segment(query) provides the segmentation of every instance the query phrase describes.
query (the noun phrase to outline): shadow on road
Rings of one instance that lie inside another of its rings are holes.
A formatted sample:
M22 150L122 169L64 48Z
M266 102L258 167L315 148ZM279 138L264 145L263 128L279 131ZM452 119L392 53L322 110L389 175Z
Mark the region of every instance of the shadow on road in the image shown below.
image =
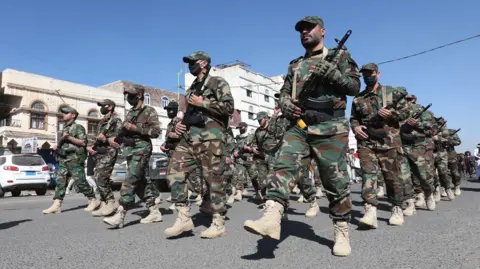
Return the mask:
M64 210L62 210L62 212L66 212L73 211L85 208L89 205L86 204L84 205L82 205L75 207Z
M11 222L0 223L0 230L3 230L11 228L25 222L29 222L33 220L31 219L23 219L25 220L9 221Z
M391 206L383 203L379 203L377 207L377 210L381 210L387 212L391 212ZM352 204L356 206L362 207L363 209L364 205L364 202L362 201L352 201Z
M480 188L470 188L462 187L460 189L463 191L480 192Z
M257 244L257 252L252 254L241 256L242 259L249 260L271 259L275 258L274 252L278 247L280 243L290 236L293 236L312 241L324 246L331 248L333 247L333 241L322 237L315 234L313 228L309 225L305 223L296 221L286 220L282 221L282 225L280 239L279 241L269 238L265 237L258 240Z

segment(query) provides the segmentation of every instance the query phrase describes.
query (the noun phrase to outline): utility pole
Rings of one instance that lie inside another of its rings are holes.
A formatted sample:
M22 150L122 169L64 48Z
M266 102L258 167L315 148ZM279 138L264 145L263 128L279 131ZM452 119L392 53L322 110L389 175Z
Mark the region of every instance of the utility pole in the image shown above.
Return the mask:
M184 68L184 63L181 68L177 74L177 103L180 103L180 89L182 88L180 84L180 76L183 72Z

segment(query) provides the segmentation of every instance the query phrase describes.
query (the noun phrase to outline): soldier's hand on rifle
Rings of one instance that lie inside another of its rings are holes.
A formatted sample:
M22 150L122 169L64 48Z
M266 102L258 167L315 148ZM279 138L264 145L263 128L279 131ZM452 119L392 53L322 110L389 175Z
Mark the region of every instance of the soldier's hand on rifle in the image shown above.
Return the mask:
M284 110L287 117L294 118L299 118L301 115L301 109L297 106L298 102L298 100L294 99L295 100L287 101L284 105Z
M186 126L184 125L180 122L179 121L175 127L175 133L180 136L181 135L186 131Z
M124 124L124 128L129 131L135 131L137 129L136 125L129 122L127 122Z
M238 152L234 151L236 152L233 153L234 157L238 158L239 155Z
M407 120L407 124L408 124L413 127L418 125L418 121L416 119L412 118L408 118Z
M67 132L66 132L62 135L62 139L65 140L67 140L69 138L70 134Z
M189 99L188 102L190 104L197 107L202 107L203 103L203 97L201 96L197 96L193 94L192 94Z
M104 134L99 134L101 135L98 135L97 139L101 142L105 142L106 138Z
M92 147L87 147L87 149L90 155L92 156L96 154L97 152L95 150L94 151Z
M251 148L247 146L244 146L243 149L248 152L251 152Z
M226 157L225 163L228 165L232 162L231 161L230 157Z
M438 140L438 136L436 134L434 137L433 135L433 140Z
M381 117L387 119L392 117L392 112L389 110L385 108L381 108L378 113Z
M115 137L112 137L108 139L109 144L113 147L116 148L120 148L120 145L116 142L115 141Z
M359 125L361 126L358 126L354 128L355 134L355 135L361 139L366 140L364 139L368 139L369 136L368 135L364 130L368 129L367 128L367 127L363 125Z
M321 63L318 73L319 71L319 75L328 81L335 81L341 78L341 74L338 70L335 65L325 60Z
M160 149L164 152L167 152L168 151L166 147L165 148L165 144L163 144Z

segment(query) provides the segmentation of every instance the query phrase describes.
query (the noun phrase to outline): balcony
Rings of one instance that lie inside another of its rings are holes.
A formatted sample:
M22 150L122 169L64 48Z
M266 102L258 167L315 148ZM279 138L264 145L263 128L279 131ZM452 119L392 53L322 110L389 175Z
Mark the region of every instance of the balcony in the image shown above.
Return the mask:
M0 127L14 127L21 128L21 120L11 119L1 119L0 122Z

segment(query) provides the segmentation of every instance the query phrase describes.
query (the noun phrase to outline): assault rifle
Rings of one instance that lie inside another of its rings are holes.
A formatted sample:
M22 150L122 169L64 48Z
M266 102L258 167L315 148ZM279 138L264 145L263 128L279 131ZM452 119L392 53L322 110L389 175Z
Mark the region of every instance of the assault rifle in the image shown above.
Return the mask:
M319 81L317 80L321 79L320 83L323 83L324 77L319 75L321 66L317 65L307 81L306 81L302 90L297 99L294 92L292 97L299 100L298 107L304 111L306 107L306 101L315 102L320 102L315 100L309 100L311 95L316 91L317 85ZM346 49L345 44L352 32L352 30L348 30L341 40L337 42L338 44L333 54L328 55L325 59L327 62L331 62L335 59L337 55L342 49ZM307 127L306 123L300 118L297 122L297 125L302 129ZM303 111L302 116L305 116ZM339 63L334 62L335 65ZM330 99L328 102L332 102ZM322 104L317 104L320 106Z
M446 121L444 121L444 123L437 128L437 129L433 136L437 135L442 129L446 124ZM439 118L437 121L437 123L442 119L444 118Z
M461 129L462 128L460 128L456 130L451 134L449 135L453 135L452 136L459 132Z
M371 138L379 140L383 139L387 137L387 133L386 132L382 130L378 130L373 127L378 127L383 120L383 119L378 113L374 115L374 116L364 122L368 125L367 128L367 133ZM402 100L408 95L406 92L402 92L402 94L399 98L399 99L394 102L392 102L392 104L385 106L387 107L384 108L389 110L393 108Z
M124 144L125 146L134 147L136 146L136 142L132 136L134 134L128 130L124 127L122 127L122 128L118 135L115 137L114 142L118 143L119 144ZM126 121L133 124L134 124L139 116L141 115L144 110L145 110L146 106L144 106L137 115L133 117L130 121Z
M409 142L413 142L417 138L416 136L411 134L414 128L407 123L406 123L404 124L403 124L400 130L401 138ZM417 120L418 118L419 120L420 116L432 106L431 102L429 105L425 107L420 111L416 113L415 114L412 118Z
M107 147L103 146L104 142L99 141L98 138L97 138L92 148L95 151L99 154L106 154L107 152ZM105 136L108 131L112 126L115 128L116 121L115 120L113 124L107 124L106 128L104 130L101 134L102 134ZM111 118L110 121L113 121L113 118Z

